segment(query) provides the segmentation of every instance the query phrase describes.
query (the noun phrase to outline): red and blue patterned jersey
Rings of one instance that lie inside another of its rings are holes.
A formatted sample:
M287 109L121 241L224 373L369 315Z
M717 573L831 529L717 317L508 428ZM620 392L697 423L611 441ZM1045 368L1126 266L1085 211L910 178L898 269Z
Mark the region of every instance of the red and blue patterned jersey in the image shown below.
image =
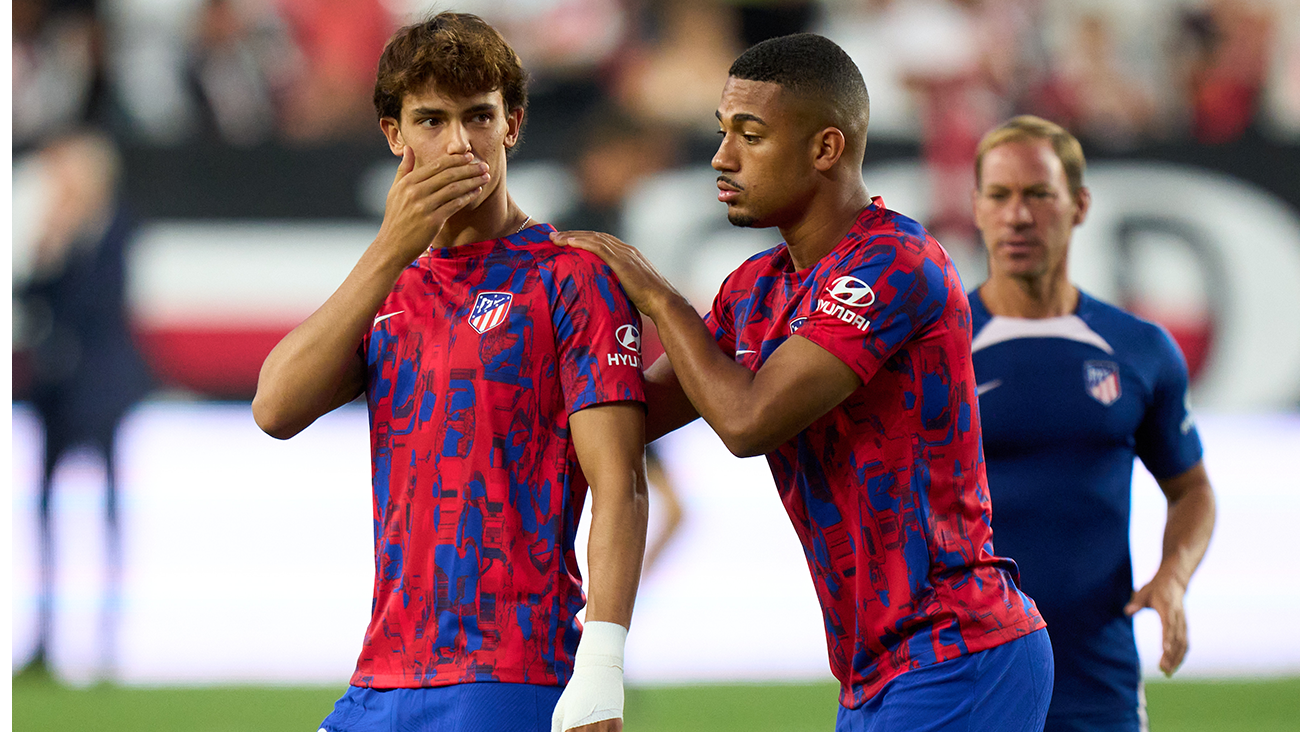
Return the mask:
M971 313L958 276L945 251L918 223L891 211L876 197L841 242L811 269L795 272L785 244L751 258L726 279L707 320L720 347L754 372L794 332L834 354L857 373L864 384L847 399L767 456L779 493L801 541L823 611L832 672L841 683L841 705L856 709L900 673L1000 645L1045 627L1032 600L1018 589L1015 563L995 555L971 355Z
M608 268L594 254L552 245L548 225L538 225L506 238L430 251L403 271L362 343L370 414L376 565L372 615L352 684L380 688L413 688L482 681L559 685L567 682L581 629L575 615L585 603L573 543L587 489L570 435L569 414L590 406L617 401L644 401L639 348L639 315Z

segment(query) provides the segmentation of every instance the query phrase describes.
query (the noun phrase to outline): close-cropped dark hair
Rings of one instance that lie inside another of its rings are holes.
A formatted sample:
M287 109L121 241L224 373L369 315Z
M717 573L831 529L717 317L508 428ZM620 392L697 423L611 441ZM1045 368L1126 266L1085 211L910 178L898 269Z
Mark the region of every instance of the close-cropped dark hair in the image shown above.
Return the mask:
M431 83L442 93L461 97L501 90L506 112L527 108L527 76L517 55L497 30L473 14L443 12L399 29L389 40L380 58L374 92L374 105L379 118L390 117L400 120L402 102L407 94L421 92Z
M859 69L844 50L824 36L808 33L800 33L765 40L749 48L730 67L729 76L742 80L775 83L796 95L821 105L828 122L839 128L860 145L864 142L869 118L869 96Z

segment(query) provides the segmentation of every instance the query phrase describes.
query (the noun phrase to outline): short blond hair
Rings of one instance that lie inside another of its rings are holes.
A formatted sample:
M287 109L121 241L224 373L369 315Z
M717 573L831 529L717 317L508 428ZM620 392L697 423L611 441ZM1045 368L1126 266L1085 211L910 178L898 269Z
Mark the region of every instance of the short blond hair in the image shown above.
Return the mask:
M1001 145L1013 142L1042 139L1049 141L1063 167L1071 194L1075 195L1083 186L1083 179L1086 163L1081 144L1069 131L1057 124L1033 115L1021 115L1010 119L987 132L978 144L975 165L975 172L977 187L981 185L982 160L987 152Z

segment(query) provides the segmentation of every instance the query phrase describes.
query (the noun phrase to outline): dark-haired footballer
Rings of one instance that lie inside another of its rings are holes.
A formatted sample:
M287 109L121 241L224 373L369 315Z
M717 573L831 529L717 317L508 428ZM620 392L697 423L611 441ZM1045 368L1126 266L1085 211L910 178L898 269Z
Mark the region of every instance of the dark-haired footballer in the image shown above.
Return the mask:
M733 65L717 112L722 140L713 161L720 195L734 226L778 227L785 242L747 260L725 281L705 319L633 249L606 234L556 233L555 240L597 253L609 263L640 310L654 320L667 355L647 370L648 437L653 438L702 416L736 455L766 455L783 502L801 540L824 616L831 669L842 685L836 729L845 732L909 730L1041 730L1054 680L1050 641L1033 601L1018 589L1016 564L994 553L971 349L971 310L956 271L946 252L921 226L868 195L861 173L869 110L867 92L857 68L840 48L821 36L798 33L750 47Z
M278 439L294 436L321 415L365 393L370 413L376 563L372 615L351 685L321 726L327 732L435 731L495 732L621 729L623 652L643 555L648 508L643 463L644 417L638 314L606 266L590 253L558 247L547 239L552 227L534 221L512 201L506 187L507 152L518 144L527 102L524 72L515 53L495 30L474 15L444 13L396 32L380 59L374 99L381 128L399 163L378 235L334 295L274 348L263 365L253 409L258 425ZM575 532L589 486L593 502L589 550L589 597L585 598L574 552ZM575 617L586 602L585 628Z

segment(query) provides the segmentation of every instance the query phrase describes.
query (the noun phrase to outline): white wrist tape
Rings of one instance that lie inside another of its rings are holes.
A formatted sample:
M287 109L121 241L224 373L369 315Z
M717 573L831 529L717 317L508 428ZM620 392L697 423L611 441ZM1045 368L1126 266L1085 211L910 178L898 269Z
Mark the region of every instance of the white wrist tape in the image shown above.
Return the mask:
M623 660L627 629L616 623L593 621L586 623L574 659L574 673L556 705L552 719L552 732L559 732L605 720L622 718L624 702L623 679Z

